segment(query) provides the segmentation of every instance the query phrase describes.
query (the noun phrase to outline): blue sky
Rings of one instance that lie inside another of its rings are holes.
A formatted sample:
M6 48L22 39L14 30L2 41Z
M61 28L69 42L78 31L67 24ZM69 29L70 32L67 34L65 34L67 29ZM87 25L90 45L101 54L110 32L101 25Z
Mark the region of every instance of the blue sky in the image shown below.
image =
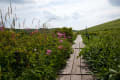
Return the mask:
M46 22L47 22L47 25L49 28L62 27L64 26L71 27L76 30L78 30L86 28L86 26L89 27L103 23L109 21L114 20L120 18L120 0L12 0L12 6L15 7L16 7L15 13L16 13L20 21L24 21L25 18L26 22L26 28L30 27L31 28L36 28L31 25L33 18L37 23L40 19L40 23L41 25ZM0 9L2 9L4 11L9 5L10 0L0 0Z

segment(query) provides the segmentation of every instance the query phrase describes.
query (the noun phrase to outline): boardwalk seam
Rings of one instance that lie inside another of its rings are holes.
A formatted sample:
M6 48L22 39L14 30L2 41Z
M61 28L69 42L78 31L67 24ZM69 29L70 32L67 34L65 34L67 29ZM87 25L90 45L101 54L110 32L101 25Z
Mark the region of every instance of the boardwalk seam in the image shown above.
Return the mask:
M74 63L76 51L74 51L74 55L72 67L71 72L72 73ZM70 76L70 80L71 80L71 74Z

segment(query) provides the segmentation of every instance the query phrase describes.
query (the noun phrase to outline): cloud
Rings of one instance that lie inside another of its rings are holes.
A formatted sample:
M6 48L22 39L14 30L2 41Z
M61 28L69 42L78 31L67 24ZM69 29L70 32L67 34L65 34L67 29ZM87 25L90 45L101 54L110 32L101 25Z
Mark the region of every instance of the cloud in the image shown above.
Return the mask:
M114 6L120 6L120 0L109 0L110 3Z
M32 0L0 0L0 2L5 3L10 3L10 1L13 3L29 3L34 1Z
M118 6L119 0L11 0L15 3L12 5L17 7L16 12L19 18L19 19L24 20L25 17L26 21L26 25L31 27L31 22L33 18L36 18L41 20L41 24L47 21L49 21L49 24L54 25L49 28L55 27L59 27L64 26L73 27L73 29L82 29L86 28L86 26L90 27L99 24L104 23L104 22L119 18L120 18L120 7ZM8 5L6 4L4 4L9 2L9 0L0 0L0 8L3 9ZM114 7L115 6L117 7Z

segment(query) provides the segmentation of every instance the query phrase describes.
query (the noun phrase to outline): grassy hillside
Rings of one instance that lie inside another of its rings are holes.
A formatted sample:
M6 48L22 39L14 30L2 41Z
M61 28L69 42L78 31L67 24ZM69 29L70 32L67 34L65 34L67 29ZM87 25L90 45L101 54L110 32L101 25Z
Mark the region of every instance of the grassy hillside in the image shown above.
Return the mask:
M120 19L113 21L99 25L95 26L91 28L89 28L85 30L80 31L80 32L82 35L84 42L86 45L86 46L82 51L81 53L86 60L87 62L90 66L90 68L95 76L96 76L97 80L120 80Z
M100 25L93 26L95 27L88 28L88 31L92 32L95 31L103 31L116 29L120 29L120 19L116 19L118 20L111 21ZM85 31L84 29L83 31Z

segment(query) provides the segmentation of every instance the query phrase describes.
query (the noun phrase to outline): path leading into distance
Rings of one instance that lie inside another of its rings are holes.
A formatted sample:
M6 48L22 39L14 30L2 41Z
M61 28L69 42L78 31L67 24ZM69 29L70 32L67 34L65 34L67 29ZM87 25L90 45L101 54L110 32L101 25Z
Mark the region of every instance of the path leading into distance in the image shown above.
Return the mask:
M68 59L66 67L62 70L61 71L58 75L59 77L55 80L96 80L94 79L92 78L94 77L90 74L90 70L88 69L88 65L86 64L84 58L83 60L82 56L78 58L77 57L79 54L81 50L80 48L84 48L85 45L84 44L82 41L82 39L81 35L78 35L75 41L74 40L75 43L72 47L74 51L72 55L71 53L71 57Z

